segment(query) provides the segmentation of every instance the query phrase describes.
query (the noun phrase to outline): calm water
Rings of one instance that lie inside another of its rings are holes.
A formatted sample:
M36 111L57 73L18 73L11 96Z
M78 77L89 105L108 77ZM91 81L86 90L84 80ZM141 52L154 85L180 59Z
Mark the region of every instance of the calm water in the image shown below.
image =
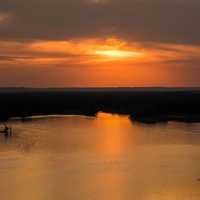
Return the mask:
M99 200L200 200L200 164L200 124L189 124L170 122L167 124L147 125L131 122L128 117L101 113L95 118L90 118L78 116L38 118L25 121L13 120L10 123L14 129L13 138L5 138L2 134L0 137L0 199L5 200Z

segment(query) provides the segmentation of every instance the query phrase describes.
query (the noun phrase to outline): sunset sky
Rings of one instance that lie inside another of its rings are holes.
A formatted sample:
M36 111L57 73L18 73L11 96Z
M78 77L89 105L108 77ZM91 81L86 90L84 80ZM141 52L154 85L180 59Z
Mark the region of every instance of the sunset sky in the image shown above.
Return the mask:
M162 86L175 87L182 86L187 87L200 86L200 27L198 21L200 18L200 0L1 0L0 5L0 87L121 87L131 87Z

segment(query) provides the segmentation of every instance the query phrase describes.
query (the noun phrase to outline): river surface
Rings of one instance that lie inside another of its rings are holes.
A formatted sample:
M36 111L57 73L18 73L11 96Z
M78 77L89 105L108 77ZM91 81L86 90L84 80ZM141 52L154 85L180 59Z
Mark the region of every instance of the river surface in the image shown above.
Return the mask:
M100 112L96 118L79 116L63 116L37 117L23 121L17 120L12 120L8 123L13 127L13 133L12 137L4 137L4 135L0 135L0 199L5 200L134 200L200 200L200 123L191 124L171 122L163 124L148 125L132 121L126 116L113 115Z

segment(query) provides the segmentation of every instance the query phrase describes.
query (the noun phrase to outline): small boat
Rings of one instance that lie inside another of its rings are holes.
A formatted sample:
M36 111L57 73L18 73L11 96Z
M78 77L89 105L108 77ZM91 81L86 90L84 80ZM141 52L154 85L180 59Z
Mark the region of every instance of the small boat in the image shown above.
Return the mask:
M12 128L11 128L6 125L5 124L3 129L0 129L0 133L2 133L6 136L11 136L12 134Z

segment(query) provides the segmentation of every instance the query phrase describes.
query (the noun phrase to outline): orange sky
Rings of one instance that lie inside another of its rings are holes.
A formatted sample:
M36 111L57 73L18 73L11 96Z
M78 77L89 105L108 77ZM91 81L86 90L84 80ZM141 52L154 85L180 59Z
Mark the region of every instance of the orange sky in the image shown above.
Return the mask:
M198 62L200 51L200 47L193 45L159 44L149 43L131 43L121 39L112 37L113 38L101 39L69 40L70 41L44 41L24 42L0 41L0 50L3 54L0 59L1 73L2 77L0 83L1 85L10 86L15 85L19 86L40 87L104 87L159 86L193 86L195 79L188 79L187 76L188 73L186 64L190 65L190 60Z
M199 74L200 58L200 29L198 25L194 20L200 17L199 7L200 3L195 0L186 1L174 0L165 1L161 0L152 1L146 0L66 0L42 0L15 0L14 2L9 0L2 0L0 10L0 87L112 87L167 86L171 87L184 86L200 86Z
M129 64L162 63L171 62L175 61L179 61L198 60L200 53L200 47L193 45L164 44L160 43L159 44L149 43L130 43L125 41L125 40L113 38L108 38L106 39L94 39L62 41L44 41L24 42L0 41L0 49L2 53L1 56L5 58L0 60L0 63L17 64L61 64L64 66L71 64L85 65L83 64L91 65L95 64L104 65L122 64L123 65L129 63ZM5 59L10 56L13 59Z

